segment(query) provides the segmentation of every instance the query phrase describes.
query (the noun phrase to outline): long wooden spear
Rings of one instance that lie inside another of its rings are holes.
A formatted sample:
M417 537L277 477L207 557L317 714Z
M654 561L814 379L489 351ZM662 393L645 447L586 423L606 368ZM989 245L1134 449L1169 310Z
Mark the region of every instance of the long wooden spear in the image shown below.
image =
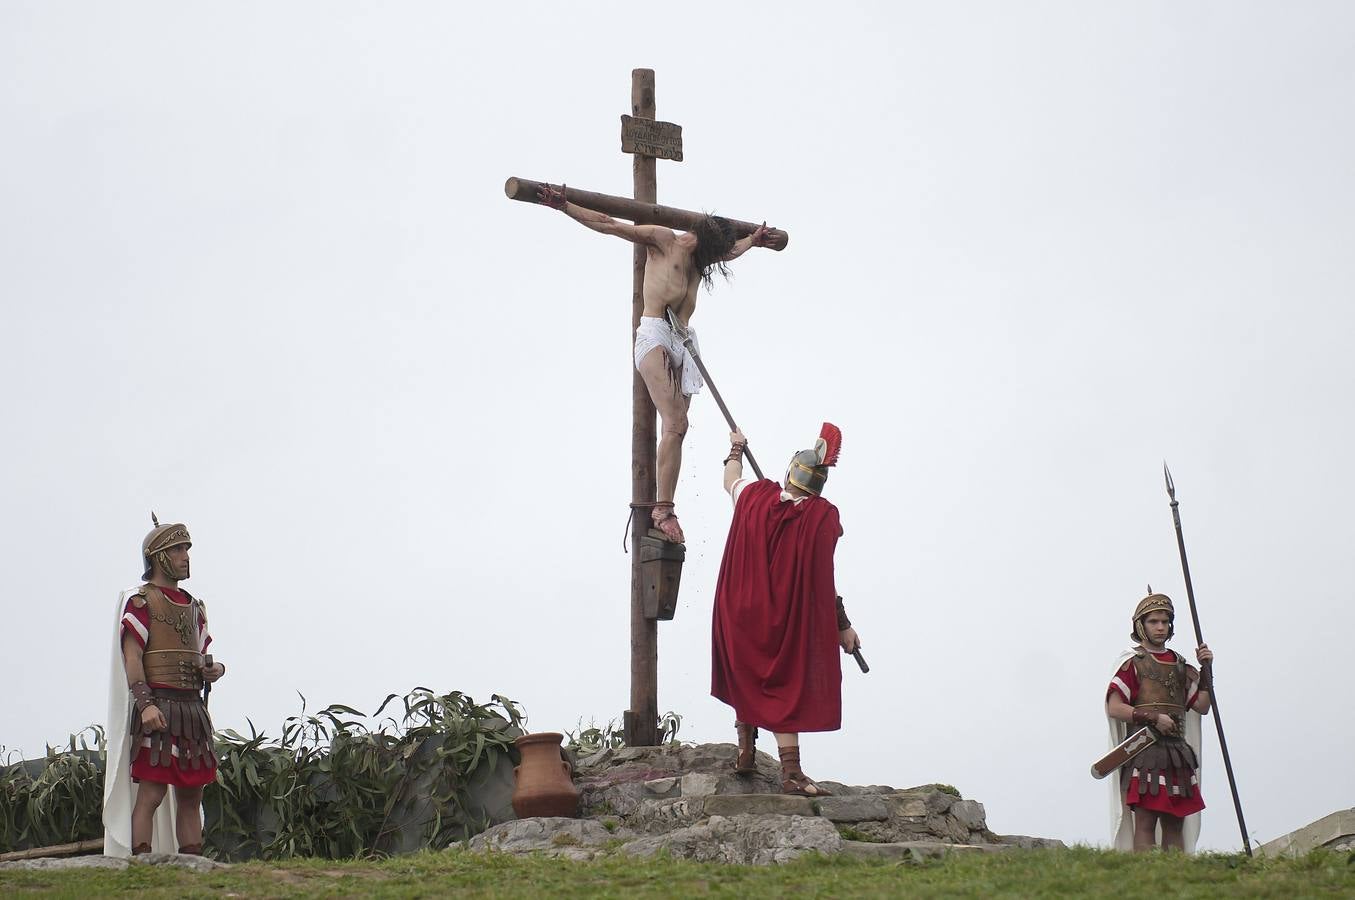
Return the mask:
M1218 706L1211 661L1202 664L1201 684L1208 686L1211 707L1243 843L1245 852L1249 857L1253 855L1248 836ZM1170 471L1164 460L1164 475L1172 513L1191 616L1198 645L1204 645L1193 589L1174 484Z

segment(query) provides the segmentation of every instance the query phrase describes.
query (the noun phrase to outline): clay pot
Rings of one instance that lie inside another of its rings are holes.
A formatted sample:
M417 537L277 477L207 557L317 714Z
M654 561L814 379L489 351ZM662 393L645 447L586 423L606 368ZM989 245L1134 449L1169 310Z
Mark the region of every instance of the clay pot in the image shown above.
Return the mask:
M562 733L535 733L521 736L514 742L520 753L522 763L515 768L515 786L511 802L516 815L520 818L545 816L578 817L579 792L572 783L570 765L561 756Z

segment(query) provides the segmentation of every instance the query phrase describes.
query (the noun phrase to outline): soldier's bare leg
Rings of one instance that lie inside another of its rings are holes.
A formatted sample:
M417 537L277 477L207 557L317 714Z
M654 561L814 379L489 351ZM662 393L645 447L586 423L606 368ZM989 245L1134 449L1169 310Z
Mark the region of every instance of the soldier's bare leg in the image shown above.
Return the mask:
M688 428L688 410L691 398L684 395L664 349L657 346L643 357L638 368L661 419L660 438L658 443L656 464L657 490L656 499L661 506L655 509L653 518L656 525L670 541L681 542L685 539L672 508L682 457L682 443Z
M153 817L167 790L167 785L155 782L143 781L138 784L137 796L132 812L132 824L131 841L133 850L143 844L150 845L153 831Z
M1183 830L1184 818L1177 816L1162 814L1159 818L1162 831L1162 849L1168 849L1184 851L1185 847Z
M201 806L203 794L203 786L195 787L175 787L176 819L176 837L180 848L187 852L201 853L202 837L202 826Z
M1133 812L1134 820L1134 829L1133 848L1135 852L1142 852L1153 849L1156 845L1156 829L1159 817L1158 813L1150 810L1135 808Z

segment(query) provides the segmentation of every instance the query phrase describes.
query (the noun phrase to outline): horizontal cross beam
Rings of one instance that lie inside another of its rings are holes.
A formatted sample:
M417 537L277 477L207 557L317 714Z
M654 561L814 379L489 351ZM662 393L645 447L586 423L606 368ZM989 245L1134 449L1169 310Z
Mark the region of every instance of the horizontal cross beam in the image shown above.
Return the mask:
M706 214L568 187L565 190L566 200L579 206L639 224L651 224L690 231ZM547 184L511 176L505 183L505 192L508 198L519 201L538 203L539 190ZM787 246L789 237L787 232L779 229L768 228L769 248L780 251ZM722 217L732 225L738 238L749 236L759 225L752 223Z

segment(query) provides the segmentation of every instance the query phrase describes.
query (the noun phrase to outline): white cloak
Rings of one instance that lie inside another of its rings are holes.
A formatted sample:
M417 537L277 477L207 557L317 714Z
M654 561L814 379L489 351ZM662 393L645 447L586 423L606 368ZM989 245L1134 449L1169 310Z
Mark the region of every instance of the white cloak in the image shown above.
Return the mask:
M1110 792L1110 803L1111 845L1113 849L1129 851L1133 850L1133 817L1125 800L1126 789L1117 770L1106 777ZM1194 749L1199 766L1198 772L1202 771L1201 734L1201 715L1193 710L1188 709L1185 716L1185 740ZM1200 828L1200 814L1196 813L1185 817L1183 828L1185 852L1194 853ZM1109 739L1108 750L1114 748L1128 737L1128 723L1107 716ZM1113 679L1125 662L1134 656L1141 646L1137 645L1121 652L1112 671ZM1161 829L1159 824L1157 837L1160 844ZM1197 777L1202 783L1202 773ZM1195 788L1200 789L1201 785L1197 783Z
M130 768L134 755L130 725L133 705L121 649L121 624L127 600L139 589L140 584L121 593L115 613L113 630L106 737L106 761L103 812L105 856L131 857L131 815L139 787L131 779ZM167 796L160 804L153 818L152 851L159 853L177 853L173 797Z

